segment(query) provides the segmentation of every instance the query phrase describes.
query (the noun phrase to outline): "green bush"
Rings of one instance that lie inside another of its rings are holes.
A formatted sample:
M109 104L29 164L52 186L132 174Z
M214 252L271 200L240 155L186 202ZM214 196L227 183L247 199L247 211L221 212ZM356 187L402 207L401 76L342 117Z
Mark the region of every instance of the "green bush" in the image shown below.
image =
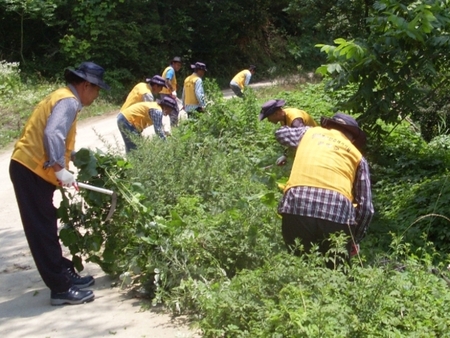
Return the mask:
M324 258L316 252L300 257L287 255L281 235L280 220L276 210L281 194L276 185L289 175L289 167L270 167L283 149L275 141L273 133L278 126L257 119L262 102L270 98L257 98L252 90L242 99L223 100L216 82L205 80L208 104L206 112L182 122L165 141L155 138L138 140L138 149L124 159L121 155L96 153L83 149L77 153L75 164L79 169L79 180L116 190L120 196L113 220L103 222L109 207L109 197L86 191L80 192L90 208L82 209L79 203L69 203L73 196L68 196L60 210L65 225L60 237L74 255L78 268L82 268L82 258L98 263L107 272L120 277L123 286L131 286L152 298L154 303L162 302L175 314L190 313L206 337L445 337L449 328L448 307L450 294L446 282L429 271L435 265L445 278L448 246L447 221L447 178L448 155L438 147L427 145L405 123L389 133L382 144L368 146L367 154L371 167L376 214L366 239L361 243L362 254L353 259L353 265L330 270L323 266L342 248L343 238L336 235L336 249ZM274 97L287 99L290 105L308 108L314 117L331 114L336 97L324 94L322 85L302 87L303 91L280 92Z

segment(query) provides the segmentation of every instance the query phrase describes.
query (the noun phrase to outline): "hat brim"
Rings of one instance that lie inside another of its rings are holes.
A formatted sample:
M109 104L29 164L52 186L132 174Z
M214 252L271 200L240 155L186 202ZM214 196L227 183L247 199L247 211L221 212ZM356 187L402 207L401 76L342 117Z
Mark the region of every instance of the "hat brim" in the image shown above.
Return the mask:
M166 88L170 88L169 87L166 83L162 84L161 83L149 82L151 85L156 85L161 86Z
M273 107L270 108L265 111L262 110L259 116L259 120L261 121L271 115L275 113L277 110L278 109L284 106L286 102L284 101L286 100L278 100Z
M109 85L108 85L102 80L92 76L91 75L81 71L76 70L76 69L68 67L66 70L89 82L90 83L98 86L103 89L108 90L110 90L111 89Z
M156 100L157 104L161 106L166 106L178 112L178 105L172 106L174 105L168 104L166 103L161 100L157 99L159 100Z
M337 122L330 118L325 117L321 117L321 126L326 128L330 127L333 128L340 130L345 130L352 134L354 138L353 144L360 150L364 148L366 146L367 140L367 136L365 132L359 127L343 124Z
M191 65L191 69L198 70L202 70L207 71L206 66L205 68L201 67L198 67L194 65Z

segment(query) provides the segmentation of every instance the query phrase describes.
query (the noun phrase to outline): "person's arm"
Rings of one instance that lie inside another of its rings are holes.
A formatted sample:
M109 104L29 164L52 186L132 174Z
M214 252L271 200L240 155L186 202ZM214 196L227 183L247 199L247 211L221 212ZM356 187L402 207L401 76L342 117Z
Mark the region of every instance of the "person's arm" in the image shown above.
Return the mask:
M143 94L143 101L146 102L153 102L155 101L154 98L153 94L150 92L151 93L147 93Z
M355 207L356 214L355 218L356 224L355 239L356 243L359 243L365 235L373 216L374 212L372 201L371 185L370 181L369 168L367 161L363 156L357 169L353 191L354 197L354 203L356 203L356 209Z
M67 98L59 101L54 107L48 119L44 132L44 137L43 141L45 150L49 160L45 163L45 167L53 167L56 172L66 167L65 154L66 150L66 146L65 142L68 134L76 117L77 113L81 108L80 102L73 98Z
M297 118L293 120L291 126L293 128L300 128L305 126L304 122L302 118Z
M246 73L245 77L244 88L246 85L247 87L250 81L252 76L251 72L247 72L249 73Z
M153 123L154 128L155 132L160 138L165 139L165 134L163 130L163 123L162 125L163 114L161 110L153 108L149 110L149 115Z
M280 128L275 132L275 137L279 143L285 146L292 147L296 148L300 142L301 139L305 133L309 128L309 127L296 128L292 128L285 126L284 126Z
M181 99L183 108L185 108L185 88L183 85L182 95Z
M195 83L195 94L199 103L199 106L203 109L204 109L206 105L205 100L205 96L202 81L203 80L199 78Z

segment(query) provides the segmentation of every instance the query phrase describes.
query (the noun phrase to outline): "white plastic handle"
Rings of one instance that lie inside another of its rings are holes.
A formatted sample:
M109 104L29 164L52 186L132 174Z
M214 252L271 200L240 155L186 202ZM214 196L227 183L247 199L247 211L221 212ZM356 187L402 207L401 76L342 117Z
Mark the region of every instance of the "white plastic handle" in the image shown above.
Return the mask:
M103 188L98 187L86 184L81 182L77 182L78 187L79 187L90 190L105 194L109 195L113 195L114 193L114 191Z

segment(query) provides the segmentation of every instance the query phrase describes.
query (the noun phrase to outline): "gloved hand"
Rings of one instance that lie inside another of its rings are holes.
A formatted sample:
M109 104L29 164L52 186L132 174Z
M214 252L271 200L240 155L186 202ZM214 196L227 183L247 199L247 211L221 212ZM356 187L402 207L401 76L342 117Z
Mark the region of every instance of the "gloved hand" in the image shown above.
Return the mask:
M285 165L287 161L287 157L284 155L280 157L276 160L275 164L278 166L282 166Z
M61 186L66 187L70 187L76 184L75 178L74 178L73 174L64 168L62 170L55 172L57 179Z

